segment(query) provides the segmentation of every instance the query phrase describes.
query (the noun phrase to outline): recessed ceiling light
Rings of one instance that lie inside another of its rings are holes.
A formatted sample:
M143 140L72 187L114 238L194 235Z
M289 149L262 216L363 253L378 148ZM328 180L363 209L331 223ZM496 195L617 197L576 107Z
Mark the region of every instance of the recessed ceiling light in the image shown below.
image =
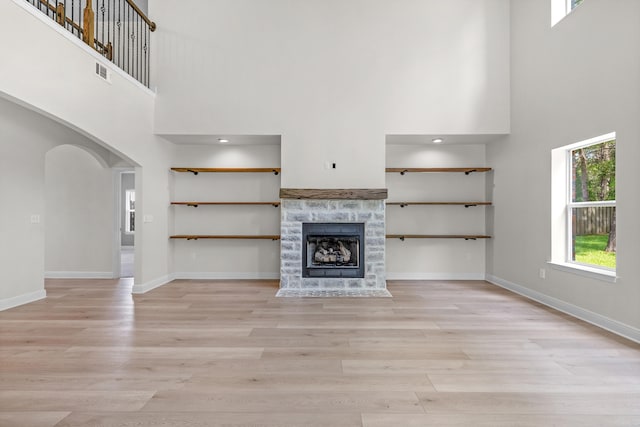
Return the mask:
M436 138L432 140L433 143L438 144L442 143L445 141L441 138Z
M219 138L218 141L220 143L227 143L230 141L227 139L223 138Z

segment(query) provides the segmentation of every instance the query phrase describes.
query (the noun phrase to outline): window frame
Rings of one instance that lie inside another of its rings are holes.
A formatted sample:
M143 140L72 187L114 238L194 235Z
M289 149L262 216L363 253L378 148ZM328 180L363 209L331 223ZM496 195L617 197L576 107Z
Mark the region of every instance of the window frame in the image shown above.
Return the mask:
M583 0L566 0L566 14L568 14L574 9L579 6L581 2ZM580 1L580 3L575 3L579 1Z
M575 9L581 5L584 0L580 0L580 3L576 4L576 0L550 0L551 8L551 27L555 26L558 23L571 13Z
M552 223L551 232L551 260L547 263L556 269L610 282L615 282L617 278L616 270L603 266L581 263L573 260L572 209L595 206L616 206L617 200L602 201L573 202L572 195L573 178L572 173L572 154L574 150L614 140L617 145L616 132L606 134L575 143L552 149L552 164L551 219Z

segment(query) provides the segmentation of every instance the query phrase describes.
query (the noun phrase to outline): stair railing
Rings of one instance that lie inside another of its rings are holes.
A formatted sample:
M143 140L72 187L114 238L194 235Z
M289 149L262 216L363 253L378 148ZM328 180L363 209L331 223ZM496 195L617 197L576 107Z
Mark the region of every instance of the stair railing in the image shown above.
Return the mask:
M148 18L132 0L25 0L44 13L130 75L146 86L150 87L150 50L151 32L155 31L157 25Z

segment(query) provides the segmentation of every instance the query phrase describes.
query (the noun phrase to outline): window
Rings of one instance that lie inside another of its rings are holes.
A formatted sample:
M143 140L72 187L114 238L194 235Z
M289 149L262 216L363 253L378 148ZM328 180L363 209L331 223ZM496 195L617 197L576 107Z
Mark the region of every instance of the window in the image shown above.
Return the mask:
M616 147L615 132L585 141L553 150L552 203L552 261L554 262L603 271L616 272Z
M554 26L556 24L566 16L574 9L581 4L585 0L551 0L551 26Z
M567 13L569 12L582 3L583 0L566 0L567 4Z
M135 230L135 190L126 190L125 195L125 232L128 233L133 234Z
M615 270L616 264L616 235L615 166L615 139L575 148L569 151L570 161L570 190L568 206L568 227L570 240L569 249L567 259L573 262L607 268Z

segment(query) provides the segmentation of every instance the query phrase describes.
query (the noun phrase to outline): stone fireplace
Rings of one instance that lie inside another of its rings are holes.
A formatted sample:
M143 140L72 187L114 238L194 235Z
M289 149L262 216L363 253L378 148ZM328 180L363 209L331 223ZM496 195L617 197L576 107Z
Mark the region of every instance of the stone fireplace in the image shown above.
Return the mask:
M281 189L281 247L280 290L276 296L391 296L386 289L385 268L385 209L386 189L375 190L323 190Z

